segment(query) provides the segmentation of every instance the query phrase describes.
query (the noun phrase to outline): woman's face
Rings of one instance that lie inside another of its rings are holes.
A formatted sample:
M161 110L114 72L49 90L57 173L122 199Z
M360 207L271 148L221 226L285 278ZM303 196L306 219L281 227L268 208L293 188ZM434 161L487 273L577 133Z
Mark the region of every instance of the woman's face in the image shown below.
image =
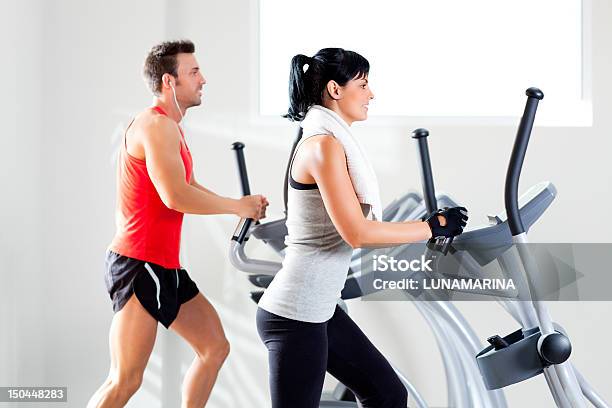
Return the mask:
M336 99L337 105L343 118L349 125L356 121L362 121L367 119L368 107L369 102L375 97L369 86L367 76L360 78L355 78L349 81L337 90L338 99Z

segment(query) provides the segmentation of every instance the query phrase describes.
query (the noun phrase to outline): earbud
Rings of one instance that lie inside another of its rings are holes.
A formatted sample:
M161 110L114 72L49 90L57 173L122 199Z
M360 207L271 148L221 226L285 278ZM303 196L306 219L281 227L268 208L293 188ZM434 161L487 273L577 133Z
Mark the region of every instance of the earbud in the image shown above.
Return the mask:
M164 75L162 78L162 80L166 86L168 86L173 89L174 89L174 87L171 80L169 75Z

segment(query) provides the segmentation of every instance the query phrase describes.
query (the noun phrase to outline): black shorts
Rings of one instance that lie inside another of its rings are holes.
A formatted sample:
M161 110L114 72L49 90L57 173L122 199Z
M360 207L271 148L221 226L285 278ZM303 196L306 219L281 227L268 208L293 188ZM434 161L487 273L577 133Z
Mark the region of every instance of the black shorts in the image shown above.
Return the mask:
M105 283L112 302L114 312L120 311L134 292L142 305L155 319L168 328L177 316L181 305L195 297L199 292L196 284L189 276L185 269L167 269L159 265L127 257L108 250L106 256L106 264Z

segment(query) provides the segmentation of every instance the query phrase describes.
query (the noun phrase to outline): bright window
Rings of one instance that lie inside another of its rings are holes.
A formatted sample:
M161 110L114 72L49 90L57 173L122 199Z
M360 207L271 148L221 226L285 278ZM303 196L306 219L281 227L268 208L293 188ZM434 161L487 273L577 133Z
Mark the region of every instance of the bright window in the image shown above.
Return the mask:
M370 83L377 99L371 104L370 115L389 117L520 117L526 87L536 86L543 90L545 98L539 109L538 123L552 125L591 125L590 98L584 73L585 62L583 46L583 5L581 0L515 0L511 1L471 0L404 1L326 0L259 0L259 56L260 60L259 109L261 115L277 115L286 112L288 102L287 89L290 61L293 55L300 53L312 56L318 49L326 47L341 47L359 52L370 61Z

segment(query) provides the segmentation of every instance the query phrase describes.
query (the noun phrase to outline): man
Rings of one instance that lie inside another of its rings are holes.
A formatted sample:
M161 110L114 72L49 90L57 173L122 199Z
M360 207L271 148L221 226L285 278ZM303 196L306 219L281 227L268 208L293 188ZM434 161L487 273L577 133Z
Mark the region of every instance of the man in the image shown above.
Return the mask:
M115 311L109 334L111 365L108 378L90 399L88 407L123 407L141 385L143 374L155 341L158 321L184 338L196 352L196 356L185 376L182 388L182 407L202 407L206 403L220 368L230 350L217 313L178 262L183 213L198 214L235 214L244 218L263 219L268 202L264 196L254 195L237 200L219 196L197 183L192 173L192 159L179 124L187 109L201 104L202 90L205 81L194 55L195 47L191 41L162 42L152 48L145 61L144 78L155 96L153 105L135 117L125 133L118 164L117 183L117 231L107 253L106 283Z

